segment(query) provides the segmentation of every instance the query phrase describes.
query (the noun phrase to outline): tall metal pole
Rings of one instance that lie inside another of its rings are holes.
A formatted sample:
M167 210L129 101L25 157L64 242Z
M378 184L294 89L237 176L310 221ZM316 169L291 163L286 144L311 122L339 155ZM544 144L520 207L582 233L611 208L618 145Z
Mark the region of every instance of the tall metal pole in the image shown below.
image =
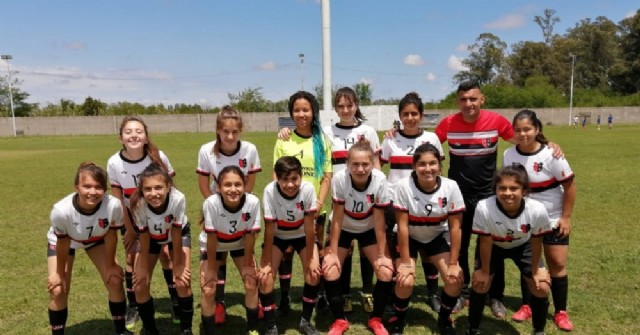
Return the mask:
M12 117L13 129L13 134L15 138L17 136L15 118L13 101L12 96L12 79L9 62L12 58L12 56L10 55L1 55L0 58L6 62L7 66L9 88L10 106L11 113Z
M572 57L571 70L570 93L570 108L569 113L570 111L569 120L569 124L571 127L572 123L573 115L572 111L573 107L573 99L574 79L574 72L575 58L576 56L574 54L570 54L571 59Z
M323 109L327 112L331 112L332 108L332 94L331 71L331 54L330 23L330 0L322 0L321 4L322 6L322 37L323 59L323 100L324 104Z
M299 54L301 69L301 90L304 91L304 54L302 53Z

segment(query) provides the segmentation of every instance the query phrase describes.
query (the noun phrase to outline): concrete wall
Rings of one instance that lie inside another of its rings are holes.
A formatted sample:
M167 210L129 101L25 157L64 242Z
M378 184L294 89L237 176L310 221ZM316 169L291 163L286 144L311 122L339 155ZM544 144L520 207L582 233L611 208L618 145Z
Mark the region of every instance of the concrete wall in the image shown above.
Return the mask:
M16 130L19 135L35 136L40 135L76 135L117 134L123 116L97 116L93 117L15 117ZM178 114L174 115L141 115L153 133L182 132L214 132L216 114ZM602 117L602 124L607 124L607 116L611 113L614 117L614 123L640 123L640 107L617 107L613 108L573 108L573 115L587 116L587 123L594 124L598 115ZM380 131L388 130L398 117L397 106L385 106L361 106L362 113L369 119L365 122ZM245 131L278 131L278 117L288 117L288 113L243 113ZM544 124L563 125L569 125L569 108L552 108L550 109L537 109L538 116ZM457 110L426 110L423 123L424 127L434 127L442 117L457 112ZM0 137L13 136L13 119L0 117ZM334 112L321 112L321 121L323 125L335 123L339 120ZM510 120L519 111L516 109L496 110Z

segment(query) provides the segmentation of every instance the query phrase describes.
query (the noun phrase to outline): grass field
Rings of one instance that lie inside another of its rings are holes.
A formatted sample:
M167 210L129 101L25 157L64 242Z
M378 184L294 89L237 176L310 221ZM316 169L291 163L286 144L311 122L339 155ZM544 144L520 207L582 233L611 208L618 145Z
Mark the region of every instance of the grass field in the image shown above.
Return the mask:
M638 216L634 208L640 204L638 186L640 182L640 125L624 126L612 130L589 128L585 130L562 127L549 127L544 130L548 137L561 145L577 177L578 198L574 214L569 263L570 285L569 311L575 326L574 334L640 334L640 323L636 320L640 310L640 252ZM0 284L0 334L48 334L45 246L51 205L73 191L73 177L78 164L85 160L92 160L104 167L108 158L121 147L114 136L67 136L63 137L25 137L0 139L0 214ZM67 334L111 334L112 327L107 307L106 293L93 266L82 251L76 257L69 307ZM152 138L169 157L177 173L176 184L187 196L188 214L192 223L197 222L202 202L197 186L195 171L199 146L215 136L210 134L152 134ZM510 315L519 305L519 290L514 267L508 263L506 302L509 312L506 321L493 319L488 312L482 326L483 334L530 334L530 323L516 324L510 321ZM244 327L244 315L242 287L238 274L229 266L227 300L230 315L226 325L219 329L218 334L241 334ZM436 316L423 302L425 294L423 277L418 276L421 286L417 288L411 307L407 334L434 333ZM243 138L257 144L265 171L259 174L256 190L258 195L271 177L273 133L247 133ZM159 325L164 328L163 334L177 334L178 327L170 324L168 297L160 272L156 270L153 286ZM358 303L359 275L354 275L354 312L350 317L352 326L348 334L369 334L364 325L366 318ZM278 323L287 334L295 334L300 308L299 303L290 317ZM301 294L300 267L297 261L292 296L297 301ZM326 333L332 317L314 315L317 328ZM460 335L467 324L466 310L456 316ZM193 272L197 273L197 244L193 243ZM550 316L546 334L559 334L552 322ZM195 274L193 281L196 305L199 301L198 282ZM199 325L199 309L195 309L194 326ZM196 226L192 230L196 236L200 229ZM353 274L360 272L356 262ZM503 142L500 151L508 148Z

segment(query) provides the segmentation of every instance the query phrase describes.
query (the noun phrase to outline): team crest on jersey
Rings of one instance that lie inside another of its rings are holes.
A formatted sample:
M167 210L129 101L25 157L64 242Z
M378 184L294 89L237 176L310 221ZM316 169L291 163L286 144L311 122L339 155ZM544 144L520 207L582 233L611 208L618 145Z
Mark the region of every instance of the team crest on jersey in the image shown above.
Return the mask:
M245 158L243 159L239 159L238 164L240 168L246 168L247 166L247 159Z
M535 172L539 172L542 171L543 167L543 163L541 162L534 162L533 165L533 169Z
M169 214L164 217L164 222L167 223L172 223L174 221L174 217L173 214Z
M492 139L489 138L485 139L483 143L483 147L487 148L491 146L491 140Z
M439 197L438 199L438 203L441 208L445 208L447 205L447 197Z
M246 213L242 213L241 218L242 216L242 221L246 221L245 222L250 220L251 218L251 214L248 212L244 212Z
M374 203L375 199L375 198L374 194L367 194L366 197L368 203L370 204Z
M107 218L103 218L105 219L98 219L98 226L103 229L107 228L109 226L109 222Z
M523 224L520 226L520 230L524 233L528 233L531 229L531 225L529 224Z

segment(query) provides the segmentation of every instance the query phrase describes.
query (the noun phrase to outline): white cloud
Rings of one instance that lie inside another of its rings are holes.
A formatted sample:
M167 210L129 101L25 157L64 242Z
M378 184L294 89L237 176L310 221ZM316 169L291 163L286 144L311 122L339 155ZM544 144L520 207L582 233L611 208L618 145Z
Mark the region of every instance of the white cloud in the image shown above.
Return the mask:
M374 80L370 78L366 78L364 77L362 78L361 78L359 82L361 83L370 85L374 83Z
M630 18L635 16L637 12L638 11L633 10L631 11L630 11L623 17L626 18Z
M75 42L71 42L64 44L64 47L68 49L79 51L86 50L87 47L85 43L84 42L74 41Z
M467 52L468 50L468 45L464 43L460 43L455 49L455 51L462 52Z
M503 16L495 21L484 24L484 28L491 29L496 29L503 30L517 28L524 26L526 22L524 15L520 14L510 14Z
M269 61L258 65L257 67L262 70L269 71L275 70L277 67L277 66L273 61Z
M416 66L420 66L424 64L424 61L420 55L414 54L408 54L404 59L404 63L405 65Z
M433 82L437 79L436 76L432 73L428 73L426 76L427 81L432 82Z
M456 72L469 70L468 69L468 68L463 65L461 61L461 59L454 55L452 55L448 58L447 63L447 68Z

